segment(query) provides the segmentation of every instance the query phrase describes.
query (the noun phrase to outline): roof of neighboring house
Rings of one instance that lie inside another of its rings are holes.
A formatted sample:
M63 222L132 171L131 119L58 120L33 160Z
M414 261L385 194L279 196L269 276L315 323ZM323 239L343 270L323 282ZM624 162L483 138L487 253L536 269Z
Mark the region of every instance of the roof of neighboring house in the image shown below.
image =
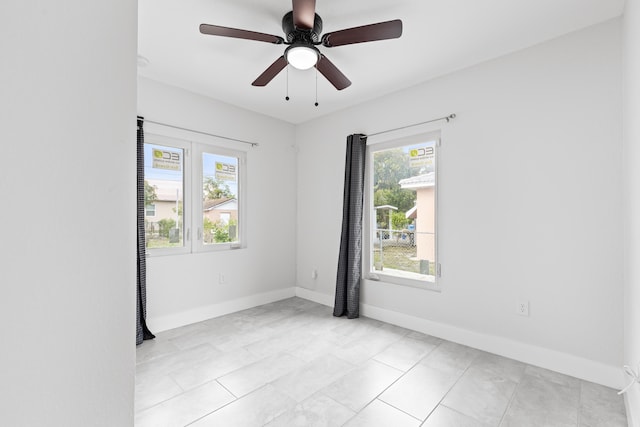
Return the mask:
M381 206L377 206L373 208L375 209L385 209L398 210L398 208L390 205L383 205Z
M431 187L435 185L435 172L430 172L425 174L403 179L399 181L401 188L406 189L416 189L420 188Z
M170 201L174 202L182 199L183 185L181 181L159 180L147 179L148 184L154 187L156 192L156 201Z
M408 219L416 219L417 217L417 206L414 206L405 213L405 217Z
M203 209L204 211L208 211L219 208L228 203L236 201L236 199L232 197L227 197L225 198L216 199L210 200L206 200L203 205Z

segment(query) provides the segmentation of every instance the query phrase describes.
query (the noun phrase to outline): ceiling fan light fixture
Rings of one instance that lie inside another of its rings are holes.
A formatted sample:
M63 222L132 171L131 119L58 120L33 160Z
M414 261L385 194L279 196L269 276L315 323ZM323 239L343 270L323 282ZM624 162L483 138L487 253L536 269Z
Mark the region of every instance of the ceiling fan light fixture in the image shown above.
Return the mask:
M314 46L298 45L290 45L285 52L285 57L288 63L298 70L306 70L311 68L316 65L320 57L320 52Z

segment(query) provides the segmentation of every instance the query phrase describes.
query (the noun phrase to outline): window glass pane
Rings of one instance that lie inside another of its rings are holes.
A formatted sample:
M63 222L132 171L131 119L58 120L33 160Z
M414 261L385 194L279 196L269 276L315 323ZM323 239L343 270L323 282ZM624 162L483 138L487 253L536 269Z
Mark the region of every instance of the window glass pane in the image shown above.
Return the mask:
M203 172L203 244L208 245L223 243L234 243L239 242L239 232L240 228L238 211L239 181L239 162L237 157L223 155L206 152L202 155Z
M184 150L180 148L145 143L144 161L145 187L145 203L146 207L145 224L145 230L146 244L149 249L158 248L183 247L184 224L183 217L184 185Z
M379 151L373 153L373 209L374 227L371 238L371 271L416 280L434 280L436 269L436 242L435 238L436 224L436 170L435 141L419 142Z

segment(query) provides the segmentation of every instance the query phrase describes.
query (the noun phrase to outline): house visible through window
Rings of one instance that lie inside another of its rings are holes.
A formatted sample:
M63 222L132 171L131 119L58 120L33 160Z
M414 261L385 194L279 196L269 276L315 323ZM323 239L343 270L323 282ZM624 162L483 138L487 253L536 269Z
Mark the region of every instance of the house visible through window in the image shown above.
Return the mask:
M153 215L149 215L145 220L145 236L148 249L173 248L185 248L185 229L183 208L185 187L185 155L187 148L187 144L171 141L173 145L154 143L144 143L145 171L145 202L148 208L153 205Z
M149 136L145 145L145 226L148 254L166 254L192 252L216 249L227 249L242 246L241 190L245 153L201 144L154 136Z
M368 146L369 147L367 234L368 253L365 257L365 267L368 271L369 278L404 284L423 286L435 285L438 270L437 247L437 150L439 142L439 134L427 134Z
M206 246L229 242L234 244L239 242L238 200L239 188L239 179L240 157L207 151L202 153L203 211L203 228L204 232L202 243Z

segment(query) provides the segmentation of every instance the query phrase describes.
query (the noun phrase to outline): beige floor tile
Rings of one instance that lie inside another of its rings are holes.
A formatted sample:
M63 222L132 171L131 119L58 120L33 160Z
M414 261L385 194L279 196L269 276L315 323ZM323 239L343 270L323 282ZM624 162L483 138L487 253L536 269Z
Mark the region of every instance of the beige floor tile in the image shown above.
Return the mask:
M184 393L164 402L158 405L137 413L135 419L135 425L138 427L173 427L184 426L204 416L213 412L236 399L217 382L213 381L197 388Z
M237 397L243 396L291 372L295 371L304 365L304 361L287 354L279 354L248 365L219 378L218 381L226 388Z
M623 397L617 394L617 390L589 382L583 381L581 383L580 416L579 427L627 427L626 415Z
M441 405L440 404L421 426L422 427L491 427L491 425L484 424L472 418Z
M516 388L516 383L478 365L470 367L457 382L443 400L442 404L461 413L487 424L498 426Z
M260 360L260 358L242 348L224 353L215 354L208 358L194 364L172 372L170 376L177 384L185 390L188 390L202 384L223 376Z
M317 394L299 404L294 408L281 415L265 426L268 427L340 427L348 420L354 416L354 412L330 398L321 394Z
M321 391L323 393L356 412L361 410L401 376L403 372L374 360L370 360L362 366L353 370Z
M270 385L268 385L241 398L213 413L204 417L189 426L192 427L255 427L262 426L272 421L281 415L295 407L296 402L280 392Z
M541 371L536 368L535 375L525 375L518 385L513 399L503 419L501 427L574 427L578 424L579 401L579 380L575 380L569 377L552 375L546 372L542 376L538 375ZM555 381L548 381L548 377L553 377Z
M423 420L432 412L456 382L460 376L460 372L444 371L419 364L403 376L381 395L379 399L405 412L418 419Z
M181 394L184 390L168 375L160 375L155 377L149 376L144 382L140 381L136 381L135 392L135 408L136 412L139 412L150 407L163 402L171 398Z
M375 356L374 359L388 365L406 372L438 346L440 342L432 342L416 339L409 337L405 337L391 345L383 351Z
M345 427L420 427L420 421L401 411L379 400L375 400L360 412L345 425Z
M331 355L327 355L318 358L310 362L305 364L274 381L273 385L282 392L298 402L302 402L315 393L341 377L355 367L351 364Z

